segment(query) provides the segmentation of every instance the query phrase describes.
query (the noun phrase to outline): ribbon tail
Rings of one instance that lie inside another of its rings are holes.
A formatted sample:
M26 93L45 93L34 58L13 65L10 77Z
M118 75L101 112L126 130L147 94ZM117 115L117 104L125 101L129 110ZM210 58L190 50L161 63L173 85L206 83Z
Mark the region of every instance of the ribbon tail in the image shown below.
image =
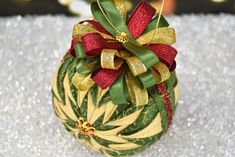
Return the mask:
M127 74L125 78L129 93L132 104L135 104L136 106L140 106L148 104L148 94L147 90L142 87L140 82L132 75L131 71L127 71Z
M123 72L121 76L118 79L111 87L109 91L111 98L111 99L113 103L118 105L121 104L127 104L129 103L129 99L130 99L127 87L125 80L125 72Z

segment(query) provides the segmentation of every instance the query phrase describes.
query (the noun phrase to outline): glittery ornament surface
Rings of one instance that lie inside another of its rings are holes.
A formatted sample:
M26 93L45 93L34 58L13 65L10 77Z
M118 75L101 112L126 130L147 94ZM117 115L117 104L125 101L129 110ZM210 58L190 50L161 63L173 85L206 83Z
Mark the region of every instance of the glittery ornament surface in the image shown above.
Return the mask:
M52 73L54 72L60 60L70 45L72 28L73 24L81 19L58 16L30 17L19 17L0 18L0 142L0 157L96 157L100 157L101 155L89 151L80 143L66 131L55 115L52 107L50 85ZM193 157L235 157L235 60L235 34L234 30L235 26L235 16L229 15L224 15L214 16L190 15L188 16L175 16L167 18L169 22L177 31L177 44L173 45L178 49L177 63L178 63L177 71L180 83L181 93L179 105L173 120L173 125L161 139L144 152L136 157L146 156L151 157L155 156L162 157Z

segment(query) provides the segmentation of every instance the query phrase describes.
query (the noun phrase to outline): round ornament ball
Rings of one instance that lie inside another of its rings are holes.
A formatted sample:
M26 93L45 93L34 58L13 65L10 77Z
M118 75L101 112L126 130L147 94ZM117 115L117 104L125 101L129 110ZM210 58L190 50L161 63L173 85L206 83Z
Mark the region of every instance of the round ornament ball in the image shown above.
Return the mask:
M125 9L125 5L116 0L99 0L91 4L91 10L95 20L85 20L74 25L72 36L73 38L71 47L63 58L59 67L53 77L52 84L52 95L53 105L55 113L66 129L71 134L88 148L94 151L100 152L107 156L130 156L142 151L148 147L161 137L171 125L178 100L178 83L175 71L176 65L175 59L177 52L171 45L175 42L175 31L169 25L163 16L156 14L156 10L145 1L141 1L129 18Z

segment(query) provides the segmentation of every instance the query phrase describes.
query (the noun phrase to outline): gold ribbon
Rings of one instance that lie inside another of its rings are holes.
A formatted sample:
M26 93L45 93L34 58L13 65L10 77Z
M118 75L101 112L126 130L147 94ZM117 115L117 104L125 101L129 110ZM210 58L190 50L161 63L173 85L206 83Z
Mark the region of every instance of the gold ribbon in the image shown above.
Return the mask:
M127 63L128 64L130 69L134 76L140 75L141 74L147 71L147 69L143 63L142 64L141 60L134 56L132 57L130 57L126 59Z
M153 76L154 74L154 78L157 83L158 84L159 84L169 79L170 77L170 72L167 66L161 62L160 62L153 66L153 68L151 69Z
M141 36L137 39L137 42L140 42L138 43L142 45L151 44L168 44L168 45L172 44L176 42L176 38L175 31L173 28L168 27L164 27L162 28L156 28L156 30L153 30Z
M72 38L73 36L73 38L78 40L80 41L82 36L87 34L90 33L99 33L102 37L106 39L115 40L115 38L111 36L104 33L100 32L91 26L87 24L88 25L81 24L77 23L79 24L75 24L73 28Z
M120 56L118 51L114 49L103 49L101 55L101 67L103 68L116 70L120 68L121 67L123 63L123 59L119 57L122 57Z
M123 18L124 19L126 19L127 10L125 2L125 0L113 0L117 9Z
M148 102L148 94L147 90L142 87L140 82L138 82L138 80L134 77L130 71L127 71L127 73L125 77L128 89L130 96L131 102L137 106L146 105Z

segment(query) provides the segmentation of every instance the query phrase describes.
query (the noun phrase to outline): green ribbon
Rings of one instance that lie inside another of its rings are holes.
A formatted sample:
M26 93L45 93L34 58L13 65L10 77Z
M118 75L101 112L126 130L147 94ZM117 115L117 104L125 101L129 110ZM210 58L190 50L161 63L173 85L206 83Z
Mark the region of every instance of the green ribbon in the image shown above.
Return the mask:
M157 83L156 82L152 73L151 70L148 70L148 71L138 76L144 88L148 88L153 86Z
M77 44L74 46L76 57L80 59L87 57L86 56L85 52L82 45L82 44Z
M128 104L130 100L130 98L127 87L125 80L125 72L126 74L125 70L122 74L114 84L110 87L109 91L111 98L112 102L115 104Z

